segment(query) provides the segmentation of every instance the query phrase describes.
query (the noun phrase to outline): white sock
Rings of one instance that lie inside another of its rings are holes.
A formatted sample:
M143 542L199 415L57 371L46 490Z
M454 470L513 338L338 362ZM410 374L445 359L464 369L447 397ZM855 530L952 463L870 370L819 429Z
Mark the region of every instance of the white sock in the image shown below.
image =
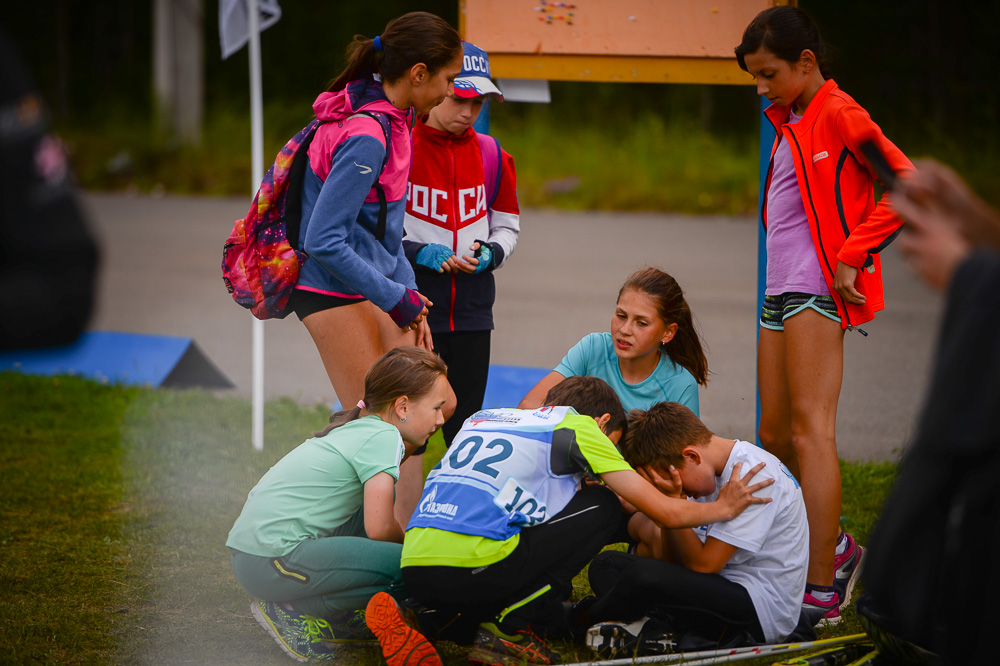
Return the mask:
M842 555L846 550L849 544L846 533L841 531L835 551L835 555Z
M833 589L819 586L808 585L807 590L813 598L820 602L825 604L831 601L836 593Z

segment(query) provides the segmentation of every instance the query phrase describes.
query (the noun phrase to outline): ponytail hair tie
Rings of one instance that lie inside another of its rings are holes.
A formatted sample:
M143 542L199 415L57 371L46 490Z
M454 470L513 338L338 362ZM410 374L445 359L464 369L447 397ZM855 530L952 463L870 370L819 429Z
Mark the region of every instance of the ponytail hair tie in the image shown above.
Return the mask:
M363 409L365 408L365 404L364 399L360 399L356 406L357 406L358 409Z
M375 52L381 52L382 50L382 44L380 38L380 36L376 36L373 40L373 44Z

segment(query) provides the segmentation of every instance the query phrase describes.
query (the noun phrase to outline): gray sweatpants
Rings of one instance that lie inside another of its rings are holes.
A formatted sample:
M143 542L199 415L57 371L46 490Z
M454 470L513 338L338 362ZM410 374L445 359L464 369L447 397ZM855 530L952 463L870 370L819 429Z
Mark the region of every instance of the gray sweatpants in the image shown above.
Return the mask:
M262 557L231 549L233 570L238 581L252 596L268 601L288 601L300 612L320 617L332 614L364 609L372 596L379 591L385 591L400 599L407 597L401 578L400 561L402 544L370 540L364 530L362 510L328 537L304 541L283 557Z

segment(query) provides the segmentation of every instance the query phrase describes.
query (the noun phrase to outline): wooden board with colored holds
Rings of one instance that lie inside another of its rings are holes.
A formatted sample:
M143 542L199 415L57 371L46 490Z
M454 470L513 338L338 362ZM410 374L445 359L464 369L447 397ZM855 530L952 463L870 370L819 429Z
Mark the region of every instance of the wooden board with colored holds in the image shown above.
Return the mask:
M573 2L546 0L466 0L460 4L460 28L464 38L489 52L494 77L506 78L677 83L750 84L753 79L734 65L733 50L748 22L760 11L778 3L772 0L692 0L673 2L654 0L580 0Z

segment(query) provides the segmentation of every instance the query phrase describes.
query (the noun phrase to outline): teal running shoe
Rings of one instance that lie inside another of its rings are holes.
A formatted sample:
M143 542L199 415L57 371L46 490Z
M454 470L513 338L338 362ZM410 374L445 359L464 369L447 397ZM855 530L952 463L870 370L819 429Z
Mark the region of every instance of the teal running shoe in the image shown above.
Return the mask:
M288 609L281 603L256 600L251 605L251 612L258 622L278 644L281 649L292 658L300 662L319 661L332 661L336 656L336 648L327 641L335 641L333 629L326 620Z

